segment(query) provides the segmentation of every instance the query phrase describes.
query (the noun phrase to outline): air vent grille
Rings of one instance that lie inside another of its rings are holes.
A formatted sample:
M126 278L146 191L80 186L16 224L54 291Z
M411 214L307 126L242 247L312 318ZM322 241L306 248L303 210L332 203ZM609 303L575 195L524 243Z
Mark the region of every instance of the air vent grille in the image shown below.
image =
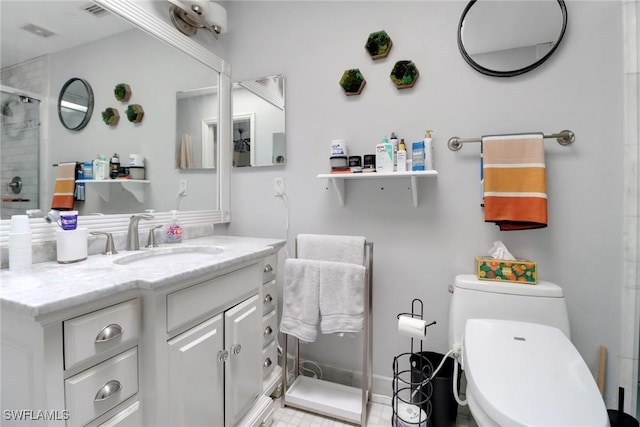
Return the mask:
M87 3L81 7L81 9L90 14L97 17L102 16L109 13L108 12L108 11L100 6L96 4L92 3Z
M55 33L51 31L37 25L29 23L22 27L22 29L26 31L41 37L46 38L50 37L55 35Z

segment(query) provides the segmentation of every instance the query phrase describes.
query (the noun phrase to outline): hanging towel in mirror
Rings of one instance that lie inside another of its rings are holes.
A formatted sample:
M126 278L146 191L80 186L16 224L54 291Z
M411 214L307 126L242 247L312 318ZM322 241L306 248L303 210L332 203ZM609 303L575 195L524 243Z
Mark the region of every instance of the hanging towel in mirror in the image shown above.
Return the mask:
M65 211L74 209L74 203L76 164L77 163L74 162L70 163L59 163L56 169L56 178L52 202L51 209Z
M487 136L482 138L484 188L483 192L484 198L485 222L495 222L501 230L517 230L543 228L547 226L547 197L543 134L539 133Z
M183 134L181 140L179 156L179 169L188 169L192 168L193 163L192 156L192 137L188 134Z

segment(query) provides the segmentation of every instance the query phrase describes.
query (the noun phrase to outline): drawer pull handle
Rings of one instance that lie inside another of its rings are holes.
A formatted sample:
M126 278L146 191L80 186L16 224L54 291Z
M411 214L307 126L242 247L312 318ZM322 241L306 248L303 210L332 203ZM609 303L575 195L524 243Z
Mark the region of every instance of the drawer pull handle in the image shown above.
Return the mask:
M267 304L272 302L273 300L272 296L269 294L267 294L264 299L264 303Z
M272 334L273 330L271 327L272 326L267 326L265 329L263 336L266 337Z
M97 393L94 398L94 401L98 402L99 401L103 401L107 399L117 392L121 389L121 383L116 380L111 380L104 384L104 385Z
M268 357L267 357L264 362L263 367L266 368L270 367L272 364L272 360Z
M122 335L124 331L122 327L117 324L111 324L104 327L95 338L95 342L105 342L113 339L117 337Z
M241 345L242 344L238 344L234 346L233 345L232 350L233 354L236 355L240 353L242 348Z
M263 272L266 273L271 273L273 271L273 267L269 264L267 264L264 269Z
M227 350L222 350L217 353L218 362L220 363L224 363L228 359L229 353Z

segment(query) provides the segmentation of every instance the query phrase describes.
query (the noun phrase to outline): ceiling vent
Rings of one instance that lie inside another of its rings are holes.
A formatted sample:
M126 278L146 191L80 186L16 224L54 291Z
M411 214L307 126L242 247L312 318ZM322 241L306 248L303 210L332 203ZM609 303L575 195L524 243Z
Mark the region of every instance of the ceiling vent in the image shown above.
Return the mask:
M28 32L44 38L47 38L55 35L55 33L49 30L34 24L30 23L22 27L22 29Z
M109 14L107 10L96 4L92 3L87 3L80 7L80 9L92 15L97 17Z

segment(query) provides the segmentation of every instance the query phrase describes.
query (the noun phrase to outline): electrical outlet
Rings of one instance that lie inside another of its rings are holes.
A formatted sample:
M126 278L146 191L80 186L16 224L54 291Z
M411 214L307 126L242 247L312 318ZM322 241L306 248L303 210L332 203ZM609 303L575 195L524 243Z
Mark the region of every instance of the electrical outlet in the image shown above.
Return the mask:
M179 183L179 188L178 195L185 196L189 195L188 194L188 187L187 180L185 179L181 179Z
M283 196L285 195L284 178L282 177L278 177L274 178L274 194L276 197Z

